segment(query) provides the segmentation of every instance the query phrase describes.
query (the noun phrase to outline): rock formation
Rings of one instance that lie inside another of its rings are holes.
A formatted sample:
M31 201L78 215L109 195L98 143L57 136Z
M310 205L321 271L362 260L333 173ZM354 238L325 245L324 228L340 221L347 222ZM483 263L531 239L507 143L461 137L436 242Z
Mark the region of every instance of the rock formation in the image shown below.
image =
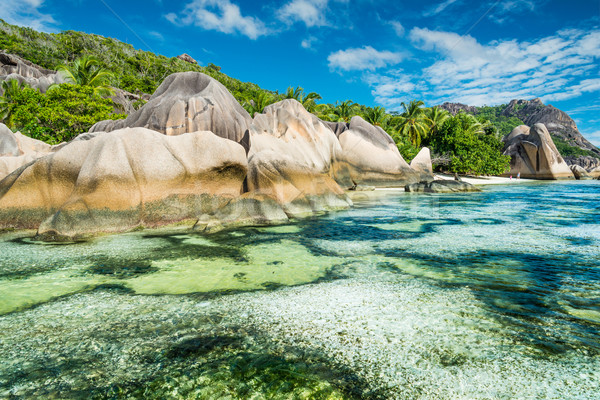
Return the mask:
M345 131L336 126L336 131L340 131L338 138L342 149L339 159L339 165L336 174L338 182L344 186L353 185L388 187L402 187L407 183L419 181L423 179L433 179L431 173L418 169L412 169L401 156L393 139L380 127L371 125L359 116L354 116Z
M423 147L411 162L410 166L413 170L421 172L425 174L433 174L433 170L430 151L428 147Z
M334 179L336 164L342 149L334 133L317 118L305 110L297 100L288 99L266 107L263 114L257 114L249 130L251 146L248 156L249 171L248 178L248 189L250 193L270 197L283 206L287 216L298 216L331 209L348 207L351 203Z
M576 180L583 180L594 179L584 168L578 165L571 165L570 168Z
M210 132L202 131L172 137L142 128L125 129L97 135L87 140L74 140L54 153L39 159L12 174L0 183L0 227L37 228L40 235L75 236L102 231L109 232L121 231L140 226L151 226L189 219L197 220L204 214L214 213L240 194L247 171L246 152L240 144L219 137Z
M36 159L48 154L56 148L43 142L25 136L18 132L14 133L8 128L4 124L0 123L0 181L12 172Z
M20 82L24 82L31 87L39 90L44 94L50 85L64 83L63 78L55 71L45 69L15 55L0 52L0 82L11 80L16 80ZM3 95L2 90L0 87L0 95Z
M179 59L192 64L198 64L196 60L186 53L184 53L176 57Z
M291 99L270 105L252 120L248 114L221 84L204 74L188 72L169 76L144 106L122 121L103 121L70 142L52 147L37 142L4 129L0 138L0 150L14 161L4 169L11 174L0 182L0 227L38 228L38 233L47 237L71 237L103 232L123 231L140 226L164 225L184 221L197 229L212 229L217 225L271 223L330 210L350 207L352 203L342 188L376 186L403 186L408 183L432 179L430 154L426 148L413 160L412 168L403 160L390 135L356 116L348 123L327 123L306 111L300 103ZM26 147L32 157L15 162L26 153Z
M188 132L207 130L213 132L218 136L232 140L236 142L241 142L252 120L250 116L221 83L206 75L195 72L184 72L170 75L165 80L142 108L132 113L124 120L115 120L102 121L91 127L90 132L112 131L126 127L143 127L169 135L178 135Z
M538 123L531 128L524 126L517 126L505 139L505 146L504 155L511 155L510 171L504 175L516 176L520 173L521 178L544 179L573 179L573 175L570 169L561 156L553 142L547 129L543 124Z
M477 192L482 190L471 184L466 182L454 180L436 180L429 182L419 182L406 185L405 190L407 192L439 193L471 192Z

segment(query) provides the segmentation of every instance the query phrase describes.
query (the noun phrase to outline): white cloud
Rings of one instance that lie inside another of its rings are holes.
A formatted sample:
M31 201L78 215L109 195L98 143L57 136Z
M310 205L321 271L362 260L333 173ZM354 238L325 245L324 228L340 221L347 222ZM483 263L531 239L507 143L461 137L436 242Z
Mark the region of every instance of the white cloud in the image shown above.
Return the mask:
M390 26L391 24L397 36L401 37L404 35L405 31L405 29L401 23L397 21L390 21Z
M228 0L195 0L185 6L185 9L178 14L170 13L164 17L174 24L193 25L200 27L206 30L213 30L229 34L238 33L253 39L260 37L269 33L263 22L259 18L248 16L243 16L238 5L232 3Z
M428 17L436 15L442 12L447 8L458 1L459 0L446 0L434 7L427 10L423 13L423 16Z
M277 13L278 18L283 21L296 22L303 22L307 27L327 25L325 15L328 2L327 0L292 0L292 1L284 5Z
M373 94L382 105L389 107L400 102L401 91L389 91L390 87L408 88L405 82L420 82L422 87L416 88L413 97L423 98L432 103L440 103L444 101L454 101L474 105L495 104L504 103L512 99L541 97L545 102L570 99L584 94L600 91L600 81L597 64L600 53L600 31L564 30L555 35L528 42L520 42L516 40L493 41L483 45L470 36L461 37L455 33L416 28L409 32L410 41L434 61L423 69L419 75L396 77L385 75L377 79L370 78L368 82L372 88Z
M52 16L53 15L43 13L40 9L44 8L44 0L2 0L2 4L0 14L0 18L11 24L30 27L36 30L52 32L56 30L52 26L57 23Z
M366 46L362 48L353 48L345 50L340 50L329 55L328 60L329 66L331 70L341 70L345 71L360 70L368 70L372 71L386 66L398 64L402 59L402 54L389 51L379 51L370 46Z
M318 41L318 39L317 38L313 36L309 36L309 37L303 40L302 39L301 46L302 48L307 49L312 49L314 43Z

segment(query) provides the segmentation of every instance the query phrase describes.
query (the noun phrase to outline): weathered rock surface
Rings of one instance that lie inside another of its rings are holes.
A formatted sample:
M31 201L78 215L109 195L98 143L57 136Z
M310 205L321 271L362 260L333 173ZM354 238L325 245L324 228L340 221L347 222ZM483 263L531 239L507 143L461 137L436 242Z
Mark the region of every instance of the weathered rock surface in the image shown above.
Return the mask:
M8 128L4 124L0 123L0 181L17 169L28 163L49 153L56 148L43 142L25 136L18 132L14 133Z
M351 202L334 179L335 164L342 150L334 133L312 114L308 113L300 103L295 100L289 99L265 107L264 114L257 114L249 130L251 146L248 156L249 169L247 183L250 194L270 198L280 205L287 216L301 216L316 212L349 207Z
M237 142L241 142L252 120L246 111L227 90L223 85L214 79L204 74L196 72L185 72L169 75L143 107L129 115L125 120L111 121L102 121L91 127L90 132L111 131L127 127L144 127L170 136L197 131L210 131L219 136Z
M431 158L431 154L429 148L423 147L411 162L409 165L413 170L427 174L433 174L433 170Z
M584 168L578 165L572 165L570 168L576 180L585 180L594 179Z
M338 138L342 149L336 174L337 181L344 186L353 186L357 185L385 187L401 187L409 183L433 179L432 175L428 172L412 169L401 156L392 138L381 128L370 124L359 116L355 116L351 119L347 130L342 131Z
M184 53L176 57L179 59L192 64L198 64L196 60L186 53Z
M464 112L472 114L476 114L477 112L477 108L473 106L469 106L461 103L454 103L446 102L441 105L438 107L445 110L449 112L450 114L455 115L459 112L463 111Z
M437 193L470 192L477 192L482 190L469 183L463 181L449 180L435 180L428 182L426 181L409 184L405 186L405 191L408 192Z
M190 219L194 222L205 214L210 215L240 196L247 171L246 153L241 145L204 131L170 137L141 127L100 134L87 140L74 140L54 153L39 159L15 172L0 183L0 227L37 228L40 235L76 236L90 233L123 231L138 226L155 226Z
M600 168L600 159L594 157L588 156L583 156L575 157L571 156L569 157L563 157L565 161L569 166L578 165L585 169L586 171L590 171L596 168Z
M0 52L0 82L11 80L15 80L26 83L31 87L39 90L44 94L50 85L64 83L63 78L54 71L45 69L22 58L15 55ZM3 95L2 90L0 87L0 95Z
M516 127L507 138L505 142L505 147L504 154L511 156L511 166L510 171L504 176L516 176L520 173L521 178L544 179L573 179L573 174L568 166L564 161L553 142L548 131L544 125L537 123L529 131L523 126Z

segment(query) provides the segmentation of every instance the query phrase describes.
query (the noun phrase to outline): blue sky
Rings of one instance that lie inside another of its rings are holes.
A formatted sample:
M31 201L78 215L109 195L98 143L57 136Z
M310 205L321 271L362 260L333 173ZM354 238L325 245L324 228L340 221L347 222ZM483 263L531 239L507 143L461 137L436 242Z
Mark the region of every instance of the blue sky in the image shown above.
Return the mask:
M477 105L493 105L506 103L514 98L531 99L536 97L569 113L576 121L581 132L596 145L600 145L600 0L432 0L410 1L336 0L287 0L283 1L201 0L168 1L164 0L127 1L105 0L1 0L0 17L9 22L49 32L76 30L115 38L132 44L138 48L169 56L188 53L204 65L212 62L222 67L223 72L240 80L254 82L267 89L283 91L289 86L302 86L305 90L319 92L327 103L349 99L369 106L380 105L389 110L399 110L401 101L421 98L429 106L448 101Z

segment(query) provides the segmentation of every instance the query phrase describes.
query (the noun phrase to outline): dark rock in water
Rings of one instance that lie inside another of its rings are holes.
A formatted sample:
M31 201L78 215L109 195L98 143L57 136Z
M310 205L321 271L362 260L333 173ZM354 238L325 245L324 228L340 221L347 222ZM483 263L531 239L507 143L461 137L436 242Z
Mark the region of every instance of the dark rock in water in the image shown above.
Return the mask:
M100 121L91 128L89 132L112 131L124 128L142 127L156 131L170 136L199 131L210 131L219 136L237 142L241 142L252 121L251 117L222 84L207 75L196 72L174 73L167 77L144 106L131 114L124 120L112 121L114 120Z
M510 171L504 176L519 176L523 178L540 179L574 179L573 174L558 151L546 127L539 123L530 128L524 125L516 127L504 140L505 144L504 154L511 156Z
M430 182L423 181L421 182L409 184L405 186L405 192L441 193L466 192L478 192L482 190L469 183L463 181L449 180L435 180Z
M192 64L198 64L196 60L186 53L184 53L176 57L179 59Z

